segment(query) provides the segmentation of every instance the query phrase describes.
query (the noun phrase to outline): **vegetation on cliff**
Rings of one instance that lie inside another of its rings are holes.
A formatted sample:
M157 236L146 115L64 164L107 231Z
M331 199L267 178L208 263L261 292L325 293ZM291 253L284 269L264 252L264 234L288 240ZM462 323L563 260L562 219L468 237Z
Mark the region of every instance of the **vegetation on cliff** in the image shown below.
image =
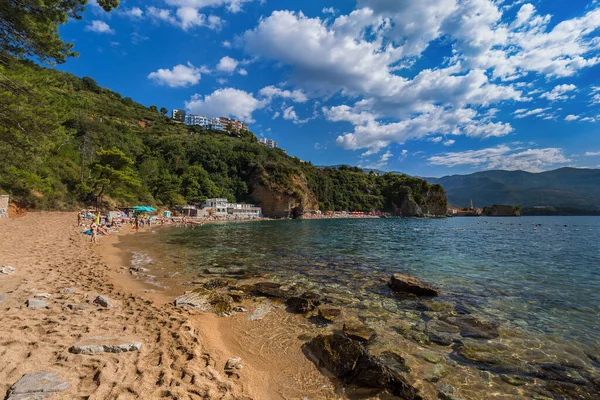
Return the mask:
M202 131L171 120L155 106L147 108L112 91L100 87L89 77L79 78L67 73L41 67L29 62L8 58L8 62L0 67L0 154L4 155L0 167L0 190L12 195L13 200L28 208L47 209L70 209L85 203L93 203L99 195L111 205L145 203L159 205L179 205L212 197L222 197L241 202L287 202L289 207L273 206L284 214L297 215L309 209L362 211L385 210L412 215L445 215L446 195L440 185L430 185L426 181L404 175L388 174L383 175L367 174L358 169L344 166L337 168L317 168L277 149L269 149L259 144L255 135L247 131L236 133ZM266 199L264 194L274 194L273 199Z

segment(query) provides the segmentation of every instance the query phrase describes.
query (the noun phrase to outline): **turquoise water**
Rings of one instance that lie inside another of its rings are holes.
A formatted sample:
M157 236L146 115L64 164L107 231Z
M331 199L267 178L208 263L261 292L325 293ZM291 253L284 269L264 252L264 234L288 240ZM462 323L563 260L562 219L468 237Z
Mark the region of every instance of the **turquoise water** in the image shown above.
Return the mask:
M442 295L436 301L442 304L450 304L461 314L469 314L498 323L501 327L501 335L497 343L511 347L506 358L518 359L517 368L528 362L546 363L558 359L564 365L565 355L577 352L577 363L581 362L587 373L597 374L600 334L600 217L522 217L518 218L481 218L271 221L253 223L210 225L195 229L168 228L152 236L154 254L161 254L154 262L162 268L175 269L191 279L214 274L257 276L306 290L313 290L350 310L368 325L379 330L388 342L398 335L397 319L408 318L414 329L442 315L424 312L422 306L393 298L385 284L390 275L397 272L409 273L440 288ZM546 387L544 396L556 390ZM489 381L480 387L490 387Z

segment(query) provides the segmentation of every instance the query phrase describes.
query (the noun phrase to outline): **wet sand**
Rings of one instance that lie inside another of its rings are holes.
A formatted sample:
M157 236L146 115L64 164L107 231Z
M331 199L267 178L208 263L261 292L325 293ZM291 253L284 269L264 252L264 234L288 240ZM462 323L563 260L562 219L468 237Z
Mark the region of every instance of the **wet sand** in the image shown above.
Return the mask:
M0 361L0 396L4 396L8 389L25 374L40 371L53 372L70 385L66 390L51 397L58 399L126 399L130 398L227 399L249 399L340 398L334 394L333 385L302 353L299 338L289 335L290 331L301 332L299 320L277 307L261 321L249 321L243 312L231 318L219 318L212 314L172 306L174 291L152 291L152 286L131 278L123 261L124 254L117 248L118 236L100 237L100 245L92 245L76 225L76 213L29 213L24 218L0 220L0 265L14 266L14 274L0 275ZM122 353L72 354L68 349L78 341L95 336L133 338L142 343L140 351ZM241 357L244 368L229 377L224 370L226 360L234 356ZM49 295L46 308L30 309L25 302L43 292ZM98 294L108 297L114 306L106 309L92 302ZM83 310L72 311L69 306L83 306ZM129 227L123 227L122 234L130 234Z

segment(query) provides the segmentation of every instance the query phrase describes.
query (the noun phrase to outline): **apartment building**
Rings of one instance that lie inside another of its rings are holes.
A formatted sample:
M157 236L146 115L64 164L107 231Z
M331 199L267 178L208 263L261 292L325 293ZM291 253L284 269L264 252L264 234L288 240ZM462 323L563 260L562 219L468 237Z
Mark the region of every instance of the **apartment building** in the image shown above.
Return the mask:
M259 139L259 143L269 148L278 148L278 143L275 141L271 139L268 139L263 137Z

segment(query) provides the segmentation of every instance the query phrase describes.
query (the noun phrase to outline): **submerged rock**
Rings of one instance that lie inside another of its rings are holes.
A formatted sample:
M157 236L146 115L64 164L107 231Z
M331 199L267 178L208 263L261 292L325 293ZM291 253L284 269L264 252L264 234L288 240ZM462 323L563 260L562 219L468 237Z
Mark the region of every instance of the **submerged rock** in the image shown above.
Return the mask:
M439 291L435 288L425 283L421 282L417 279L411 276L403 274L393 274L388 284L388 285L394 292L412 294L418 296L425 296L434 297L439 295Z
M375 335L375 331L363 325L349 323L343 325L343 333L348 337L353 340L365 343L373 339Z
M411 386L399 372L383 364L381 360L371 355L362 344L338 333L325 336L321 334L305 344L304 349L322 366L346 384L352 384L360 386L387 390L393 394L407 400L422 400L421 396L415 388Z
M281 288L281 284L270 282L262 282L254 285L252 291L258 294L258 295L273 298L286 299L292 296L291 293Z
M494 322L480 319L473 316L460 316L462 317L448 319L448 322L454 323L455 325L459 327L461 335L466 338L489 339L494 339L499 337L498 324Z
M9 390L6 399L9 400L40 400L48 398L67 389L70 385L69 382L62 381L59 376L52 372L36 372L23 375Z
M307 292L301 296L297 296L291 297L285 302L291 311L299 313L306 313L312 311L321 304L320 300L316 294Z
M335 320L340 314L341 316L341 309L332 307L320 307L318 310L318 317L329 322L331 322Z

